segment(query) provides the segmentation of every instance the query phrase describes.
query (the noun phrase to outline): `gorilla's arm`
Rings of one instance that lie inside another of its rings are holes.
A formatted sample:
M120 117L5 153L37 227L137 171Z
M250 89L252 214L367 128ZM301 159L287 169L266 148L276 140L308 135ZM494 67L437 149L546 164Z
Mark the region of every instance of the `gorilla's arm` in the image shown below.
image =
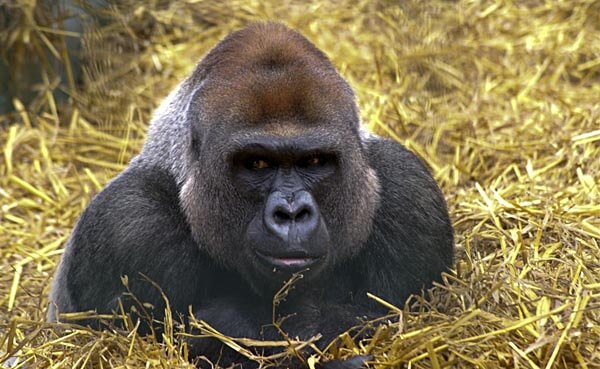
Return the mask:
M381 138L371 138L366 140L370 164L376 171L380 181L380 205L376 213L370 237L361 254L356 259L358 271L354 274L360 279L359 299L363 293L370 292L394 304L401 306L411 293L427 286L431 281L440 280L440 275L451 267L453 260L453 231L443 194L422 161L413 153L394 141Z
M177 196L178 191L172 177L157 169L138 167L135 162L116 178L95 197L78 222L70 239L60 266L51 296L49 319L55 319L56 307L61 312L95 310L100 313L109 313L117 308L118 299L124 291L120 276L128 275L132 291L140 301L152 303L160 315L163 311L164 305L160 292L144 279L143 275L160 286L176 311L187 312L187 306L200 297L202 286L206 286L211 274L210 267L202 257L196 243L192 239L183 215L179 209Z

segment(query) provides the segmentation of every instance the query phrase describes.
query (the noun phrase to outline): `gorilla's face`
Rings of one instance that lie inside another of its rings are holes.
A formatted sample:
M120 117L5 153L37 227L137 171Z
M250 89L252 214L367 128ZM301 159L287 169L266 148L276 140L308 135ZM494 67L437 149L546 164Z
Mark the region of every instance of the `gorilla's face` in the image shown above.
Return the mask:
M243 238L244 250L252 261L255 270L266 277L279 273L284 274L305 270L311 275L321 270L330 256L331 242L328 225L335 226L327 221L320 207L327 202L328 192L334 189L332 180L341 175L338 150L315 142L301 142L303 138L262 137L249 140L233 152L229 161L233 183L238 193L254 202L255 214L245 228Z
M223 137L214 136L209 132L196 159L194 175L188 179L182 191L182 200L194 235L204 249L224 265L241 272L256 287L271 292L295 272L302 271L307 281L317 277L330 266L335 265L357 253L369 234L378 197L378 185L376 177L364 158L359 138L351 132L342 130L325 134L318 126L303 128L289 122L285 124L268 124L261 127L239 128Z

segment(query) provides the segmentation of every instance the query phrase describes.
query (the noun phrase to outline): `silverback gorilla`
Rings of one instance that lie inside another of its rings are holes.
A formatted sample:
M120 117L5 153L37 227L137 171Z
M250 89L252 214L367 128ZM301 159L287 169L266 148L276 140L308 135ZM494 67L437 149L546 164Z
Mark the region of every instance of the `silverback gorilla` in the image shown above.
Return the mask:
M408 296L437 280L453 261L453 232L443 196L422 161L398 143L361 132L354 92L334 68L326 56L302 35L276 23L260 23L232 33L215 46L156 110L143 151L96 196L81 216L68 243L54 281L48 319L56 320L58 313L93 310L104 314L117 310L120 303L132 307L121 278L128 275L129 288L139 301L151 303L154 320L163 319L165 306L160 290L149 285L151 280L167 295L172 310L186 316L188 311L229 336L262 339L282 339L277 330L267 328L272 321L272 297L293 273L302 271L303 277L276 311L286 317L281 327L290 337L308 338L320 333L322 346L365 318L384 314L387 310L367 298L367 291L400 306ZM225 367L235 362L251 368L253 363L207 338L190 342L193 354L207 356ZM356 362L332 362L343 368L356 367Z

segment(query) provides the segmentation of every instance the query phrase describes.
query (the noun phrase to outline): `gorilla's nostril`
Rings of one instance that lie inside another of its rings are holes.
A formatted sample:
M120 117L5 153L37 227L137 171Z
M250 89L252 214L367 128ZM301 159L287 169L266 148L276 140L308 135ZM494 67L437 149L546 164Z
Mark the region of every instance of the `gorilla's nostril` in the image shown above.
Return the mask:
M277 210L273 215L276 221L280 222L284 222L292 220L289 214L283 211L279 210Z
M296 215L295 220L299 222L305 221L306 220L310 217L311 213L309 209L305 208L304 208Z
M311 213L310 209L306 208L301 208L297 213L292 213L282 210L277 210L273 213L273 217L276 222L281 224L291 222L293 221L298 222L303 222L307 221L310 217Z

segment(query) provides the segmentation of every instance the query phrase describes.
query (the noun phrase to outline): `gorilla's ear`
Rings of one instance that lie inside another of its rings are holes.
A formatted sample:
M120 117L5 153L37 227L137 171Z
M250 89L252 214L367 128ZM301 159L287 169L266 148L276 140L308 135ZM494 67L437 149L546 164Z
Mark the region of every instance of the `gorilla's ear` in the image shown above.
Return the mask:
M201 95L202 90L205 84L206 79L203 79L199 85L195 86L191 92L185 96L186 101L186 105L183 112L186 125L189 131L189 153L188 160L196 158L200 150L204 137L200 122L204 114L203 105Z

